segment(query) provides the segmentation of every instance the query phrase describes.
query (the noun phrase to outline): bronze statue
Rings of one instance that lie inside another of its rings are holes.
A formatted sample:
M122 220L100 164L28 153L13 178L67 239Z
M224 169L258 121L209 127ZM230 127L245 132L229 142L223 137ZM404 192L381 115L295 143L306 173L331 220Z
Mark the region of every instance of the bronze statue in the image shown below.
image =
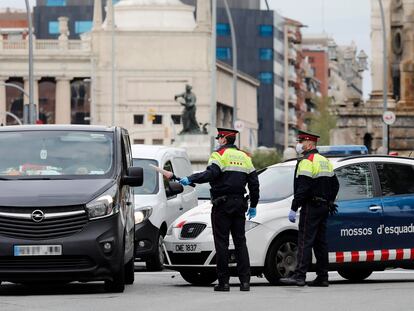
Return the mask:
M184 109L182 115L183 130L179 134L196 134L201 133L199 126L196 119L196 96L192 91L192 87L187 84L186 86L186 90L184 93L175 95L175 101L179 98L183 98L184 102L179 103L184 106Z

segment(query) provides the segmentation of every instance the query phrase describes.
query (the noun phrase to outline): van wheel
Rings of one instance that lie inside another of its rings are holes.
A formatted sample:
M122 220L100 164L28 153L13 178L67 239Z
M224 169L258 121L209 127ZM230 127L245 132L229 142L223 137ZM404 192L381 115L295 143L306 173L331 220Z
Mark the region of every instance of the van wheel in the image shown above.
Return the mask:
M206 286L211 284L217 280L217 276L215 272L207 271L181 271L180 273L183 279L189 283L194 285L201 286Z
M350 281L356 282L360 282L364 280L369 277L372 273L374 271L367 269L342 269L338 270L338 272L342 277Z
M135 277L135 257L133 256L129 262L125 265L125 284L130 285L134 283Z
M121 267L117 273L112 276L114 280L106 280L104 284L105 291L108 292L121 293L123 292L125 288L125 284L126 280L125 275L126 265L122 266ZM122 249L121 263L124 263L125 249L125 244L124 242L124 246Z
M146 262L146 267L148 271L159 271L163 270L164 265L165 261L165 257L163 249L163 243L164 239L162 235L163 234L159 234L158 239L158 243L156 249L154 253Z
M297 263L297 236L291 235L286 235L273 242L269 250L266 260L264 270L264 274L266 278L271 284L275 285L279 284L279 279L281 278L288 277L292 275L296 267Z

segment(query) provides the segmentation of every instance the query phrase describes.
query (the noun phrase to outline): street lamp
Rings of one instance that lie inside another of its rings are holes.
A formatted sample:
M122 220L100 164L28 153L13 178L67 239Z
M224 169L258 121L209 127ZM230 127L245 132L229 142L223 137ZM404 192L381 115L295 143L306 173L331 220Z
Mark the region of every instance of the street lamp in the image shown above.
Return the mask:
M387 37L384 12L382 0L378 0L379 5L381 14L381 18L383 34L383 112L385 113L387 110L388 85L388 77L387 73L388 65L387 60L388 62L387 49ZM385 150L385 154L388 154L388 125L383 121L383 139L382 146Z
M337 60L337 45L334 40L330 40L328 43L328 54L329 60Z
M361 50L359 53L357 58L358 58L359 71L363 71L368 69L368 61L367 63L368 55L363 51L365 50Z
M216 85L217 81L216 80L216 41L217 37L216 32L217 10L217 0L212 0L212 26L211 49L211 56L212 60L211 67L211 104L210 127L210 150L214 152L215 140L214 129L216 128L217 118L216 113L217 115L217 109L216 92L217 94Z
M237 74L238 70L237 63L237 47L235 30L233 21L231 13L228 4L227 0L223 0L230 27L231 36L232 44L232 55L233 77L233 128L238 117L237 114ZM240 143L240 136L239 138L239 145Z
M35 118L34 97L33 93L34 91L34 87L33 64L33 36L32 19L30 7L29 0L25 0L27 17L29 33L29 100L28 109L23 109L24 119L24 123L35 124Z

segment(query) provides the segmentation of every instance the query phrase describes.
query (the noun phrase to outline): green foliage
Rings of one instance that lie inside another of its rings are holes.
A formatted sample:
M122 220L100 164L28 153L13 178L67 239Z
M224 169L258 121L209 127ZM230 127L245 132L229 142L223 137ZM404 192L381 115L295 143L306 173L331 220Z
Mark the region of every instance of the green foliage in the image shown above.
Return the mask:
M330 97L323 97L315 99L316 107L315 112L307 114L307 119L309 122L308 128L310 131L320 135L320 139L318 143L320 145L330 145L330 130L336 128L336 117L332 114L330 109L331 101Z
M282 155L275 150L269 149L265 149L267 150L256 150L253 154L252 159L254 167L258 170L274 164L278 163L282 161Z

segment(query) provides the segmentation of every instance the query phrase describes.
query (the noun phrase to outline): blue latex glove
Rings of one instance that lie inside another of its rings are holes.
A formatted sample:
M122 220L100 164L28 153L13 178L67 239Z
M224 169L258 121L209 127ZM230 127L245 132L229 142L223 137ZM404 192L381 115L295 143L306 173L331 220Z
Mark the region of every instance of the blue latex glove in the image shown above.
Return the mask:
M256 208L254 207L250 207L247 212L247 215L249 220L255 217L256 215Z
M288 217L289 221L293 223L297 222L296 221L296 212L292 210L290 210Z
M180 179L179 183L184 186L187 186L191 184L190 179L189 181L188 177L184 177Z

